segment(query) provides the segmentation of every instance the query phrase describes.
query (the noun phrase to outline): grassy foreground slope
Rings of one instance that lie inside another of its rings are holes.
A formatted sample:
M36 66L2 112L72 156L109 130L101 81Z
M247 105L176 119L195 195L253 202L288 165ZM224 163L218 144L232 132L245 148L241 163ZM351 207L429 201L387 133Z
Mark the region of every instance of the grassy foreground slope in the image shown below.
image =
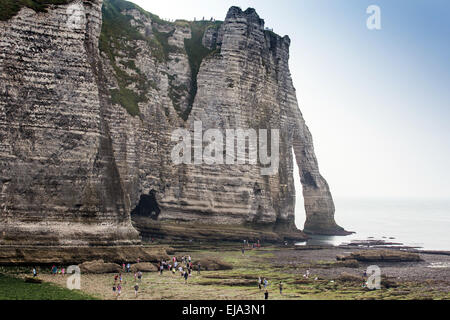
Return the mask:
M79 291L66 289L54 284L45 282L41 284L26 283L23 279L16 278L5 274L0 274L0 300L91 300L95 298L85 293Z

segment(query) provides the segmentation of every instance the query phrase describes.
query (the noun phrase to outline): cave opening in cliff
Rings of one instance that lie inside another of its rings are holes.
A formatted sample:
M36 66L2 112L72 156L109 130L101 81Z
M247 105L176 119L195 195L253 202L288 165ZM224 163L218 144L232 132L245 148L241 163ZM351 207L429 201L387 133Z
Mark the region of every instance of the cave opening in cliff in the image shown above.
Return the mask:
M139 202L136 207L132 210L131 214L134 215L149 217L155 220L157 220L159 215L161 211L159 207L158 203L156 199L156 192L155 190L151 190L148 195L144 194L141 195L140 198Z
M297 228L302 230L304 228L304 224L306 220L306 214L302 187L300 179L300 173L299 169L298 164L294 150L292 148L293 162L293 172L295 192L295 223Z

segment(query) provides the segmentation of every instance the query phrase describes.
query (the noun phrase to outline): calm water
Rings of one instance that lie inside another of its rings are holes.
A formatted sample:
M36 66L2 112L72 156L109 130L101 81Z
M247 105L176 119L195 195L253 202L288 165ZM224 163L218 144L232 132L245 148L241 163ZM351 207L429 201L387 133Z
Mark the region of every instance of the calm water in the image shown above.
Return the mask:
M307 242L310 244L330 244L337 245L355 240L366 240L370 237L391 242L399 242L409 246L416 246L432 250L450 250L450 199L437 200L399 199L352 199L336 198L335 202L336 208L336 222L347 230L357 232L353 235L342 237L333 237L317 236ZM304 212L297 209L297 225L302 228L304 220ZM396 239L389 239L391 237Z

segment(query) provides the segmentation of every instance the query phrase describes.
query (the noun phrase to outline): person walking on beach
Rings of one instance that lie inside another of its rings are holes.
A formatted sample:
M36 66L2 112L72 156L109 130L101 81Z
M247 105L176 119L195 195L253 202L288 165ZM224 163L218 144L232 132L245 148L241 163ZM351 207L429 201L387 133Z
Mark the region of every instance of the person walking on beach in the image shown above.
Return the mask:
M283 284L280 280L279 287L280 295L282 295L283 288Z
M264 289L266 289L268 285L268 282L266 278L265 277L263 281L264 287Z
M262 282L261 277L258 277L258 287L260 291L262 288Z
M135 296L137 299L139 287L138 283L135 283L134 289L135 291Z
M185 270L184 275L185 282L187 285L188 274Z
M268 300L269 296L269 294L267 290L264 292L265 301L266 300Z
M178 269L182 277L183 275L184 277L183 268L181 265Z
M122 287L121 284L118 284L117 289L117 293L118 291L117 297L119 297L120 296Z
M304 274L304 278L308 279L310 274L310 272L308 268L306 271L306 274Z

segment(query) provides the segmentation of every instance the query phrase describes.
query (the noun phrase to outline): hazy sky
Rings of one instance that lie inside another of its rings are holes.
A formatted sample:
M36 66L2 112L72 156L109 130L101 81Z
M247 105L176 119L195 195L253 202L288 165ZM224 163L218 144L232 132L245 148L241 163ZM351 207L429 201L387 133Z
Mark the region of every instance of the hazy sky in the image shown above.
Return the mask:
M450 197L450 127L450 0L302 0L272 0L244 1L204 0L196 1L174 0L132 0L137 4L162 18L191 20L212 17L223 20L229 7L236 4L242 8L253 7L275 33L291 37L290 67L301 110L313 135L321 172L328 181L334 196L403 197ZM381 30L368 30L366 26L367 15L366 8L370 5L378 5L381 9Z

